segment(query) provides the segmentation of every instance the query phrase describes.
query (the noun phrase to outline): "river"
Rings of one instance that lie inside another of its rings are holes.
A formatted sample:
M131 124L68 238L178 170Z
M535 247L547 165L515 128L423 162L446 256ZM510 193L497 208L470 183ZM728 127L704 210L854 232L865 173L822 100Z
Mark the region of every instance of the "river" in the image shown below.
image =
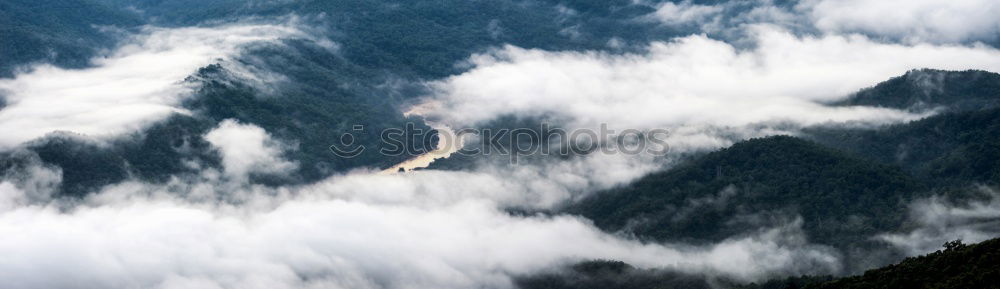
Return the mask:
M417 156L380 172L380 174L393 174L397 173L402 169L408 172L417 169L428 167L434 160L446 158L459 150L463 144L462 140L457 137L453 129L446 125L436 123L428 122L428 125L438 132L439 140L434 150Z

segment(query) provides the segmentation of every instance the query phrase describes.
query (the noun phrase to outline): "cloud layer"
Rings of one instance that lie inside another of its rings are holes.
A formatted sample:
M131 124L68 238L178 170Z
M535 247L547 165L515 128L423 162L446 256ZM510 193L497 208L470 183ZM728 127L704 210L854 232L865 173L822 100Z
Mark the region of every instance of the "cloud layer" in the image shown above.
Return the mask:
M454 127L472 126L506 115L531 116L555 116L568 119L572 127L596 128L598 124L605 123L612 127L641 129L695 125L738 126L768 122L788 122L805 125L851 121L879 123L912 119L916 116L902 112L869 107L829 107L821 103L841 99L853 92L914 68L967 69L1000 70L1000 50L984 47L883 44L860 36L799 37L775 26L753 26L752 31L754 48L742 50L730 44L702 36L688 36L669 42L653 42L645 54L614 55L595 52L553 52L507 47L475 56L471 60L475 67L468 72L434 83L436 107L428 116L442 119Z
M656 10L641 19L655 21L668 26L697 28L706 33L739 33L746 25L767 24L777 25L808 34L842 35L847 34L864 34L876 39L913 44L924 43L944 44L949 43L992 42L1000 40L1000 19L994 16L1000 13L1000 4L989 0L967 0L951 1L929 0L892 0L875 2L859 0L811 0L787 2L768 0L753 0L749 1L730 1L708 5L694 4L690 1L673 2L667 1L652 5Z
M828 33L862 33L896 39L912 43L956 43L970 41L992 41L1000 39L1000 18L995 16L1000 14L1000 2L987 0L961 0L955 1L917 0L866 1L860 0L814 0L801 2L799 10L807 10L816 27Z
M913 255L925 254L938 250L946 242L960 239L966 243L976 243L993 238L1000 234L1000 192L990 188L983 187L979 189L981 199L959 203L948 201L943 197L938 196L915 202L911 208L911 220L919 226L907 233L886 234L877 237L902 249L908 254Z
M53 206L26 206L0 212L0 233L9 236L0 240L0 277L16 288L459 288L510 288L510 277L576 261L597 258L615 258L643 267L668 268L753 280L776 273L789 274L836 271L839 265L835 254L827 249L806 244L795 224L702 247L644 244L607 235L583 220L572 217L511 216L488 201L467 200L429 207L374 203L292 192L274 197L258 194L240 204L190 202L173 197L162 188L129 183L110 188L85 204L63 212ZM394 176L385 178L411 178L415 176Z
M220 152L225 174L233 179L245 179L251 174L273 174L286 175L297 169L297 164L283 159L282 155L289 146L274 139L265 131L261 128L253 125L239 123L234 120L226 119L205 135L205 139Z

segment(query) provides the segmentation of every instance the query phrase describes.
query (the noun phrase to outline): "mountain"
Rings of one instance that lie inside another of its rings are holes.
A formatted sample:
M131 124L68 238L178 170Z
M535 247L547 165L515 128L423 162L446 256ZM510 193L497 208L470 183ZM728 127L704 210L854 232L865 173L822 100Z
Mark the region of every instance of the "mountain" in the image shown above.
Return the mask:
M950 111L964 111L994 108L1000 105L1000 74L978 70L956 71L948 71L929 69L910 70L902 76L893 78L869 88L861 90L843 101L835 103L839 105L872 106L923 111L942 107Z
M851 152L879 162L898 165L914 175L941 185L961 186L975 183L1000 185L1000 151L996 151L1000 144L1000 108L994 108L967 112L947 112L912 122L871 129L825 128L812 128L806 130L805 137L828 146Z
M719 241L731 236L749 234L758 228L786 224L801 215L802 226L810 241L840 247L863 242L873 234L896 228L903 222L906 204L918 193L925 190L925 185L896 167L873 162L805 140L788 136L775 136L744 141L671 169L649 175L623 187L596 194L566 210L594 221L595 225L607 231L628 233L647 239L696 243Z
M916 110L942 108L938 114L912 122L871 128L847 127L813 127L805 129L801 137L780 136L743 141L721 150L694 157L676 167L649 175L624 186L595 194L565 208L566 212L586 217L604 230L648 240L703 244L752 233L763 228L789 224L800 216L802 229L809 242L837 247L846 258L849 272L880 264L871 260L898 260L898 254L880 255L892 251L870 238L880 233L904 230L914 225L907 220L908 207L913 201L935 195L951 200L966 200L979 197L972 188L979 185L996 186L1000 180L1000 107L995 107L1000 79L997 74L979 71L950 72L924 69L913 71L852 95L844 104L876 106Z
M844 256L850 273L876 265L872 260L898 260L899 256L870 238L881 233L904 230L913 226L907 219L908 207L913 201L934 195L955 201L979 197L973 187L983 185L994 186L1000 183L1000 111L996 104L1000 75L981 71L951 71L913 70L851 96L843 104L876 106L915 110L942 108L938 114L912 122L869 128L824 126L807 128L800 137L780 136L743 141L718 151L696 156L676 167L649 175L624 186L595 194L565 208L566 212L586 217L604 230L648 240L703 244L752 233L759 229L789 224L800 216L802 229L809 242L836 247Z

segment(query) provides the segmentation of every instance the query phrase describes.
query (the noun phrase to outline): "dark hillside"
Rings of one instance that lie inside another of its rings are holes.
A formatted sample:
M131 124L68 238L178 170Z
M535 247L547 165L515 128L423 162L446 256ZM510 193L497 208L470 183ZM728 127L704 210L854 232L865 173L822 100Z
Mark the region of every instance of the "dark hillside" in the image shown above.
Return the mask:
M647 176L624 187L607 192L599 193L567 210L593 220L597 226L609 231L624 231L647 239L694 242L718 241L731 236L748 233L763 226L776 226L789 222L796 216L802 216L804 230L812 242L840 246L864 241L873 234L896 228L904 221L906 204L916 194L925 190L925 186L896 167L875 163L824 147L812 142L788 136L778 136L744 141L673 169Z

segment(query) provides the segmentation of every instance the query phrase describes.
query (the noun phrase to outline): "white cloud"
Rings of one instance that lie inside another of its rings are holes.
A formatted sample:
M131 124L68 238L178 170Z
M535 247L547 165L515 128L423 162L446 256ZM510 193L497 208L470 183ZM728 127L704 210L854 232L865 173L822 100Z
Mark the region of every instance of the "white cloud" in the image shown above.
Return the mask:
M289 146L275 140L262 128L249 124L241 124L231 119L227 119L205 135L205 139L221 153L224 172L232 179L244 179L250 174L274 174L287 175L297 168L297 164L283 159L282 155Z
M0 148L9 148L54 131L70 131L100 138L136 131L175 112L183 112L177 104L189 94L191 87L182 81L199 68L237 55L245 44L257 42L272 42L283 37L292 37L301 33L286 25L228 25L219 27L163 28L149 27L106 57L99 57L92 60L93 67L82 69L63 69L48 65L35 66L32 71L18 75L13 79L0 80L0 88L8 105L0 110Z
M0 212L22 206L48 202L55 195L62 181L62 170L56 166L45 166L36 155L24 154L15 151L6 161L13 166L0 176Z
M1000 193L992 189L983 187L979 190L986 198L982 200L971 201L961 204L956 204L937 196L928 199L916 201L911 207L910 219L919 227L907 233L896 233L879 235L878 239L889 243L901 249L908 255L918 255L930 253L942 248L945 242L961 239L966 243L976 243L994 238L1000 233L1000 229L997 225L1000 220Z
M664 2L659 4L654 12L649 16L665 25L676 25L699 24L710 21L724 10L723 6L693 4L689 1L684 1L679 4L672 2Z
M709 5L694 4L689 1L654 4L639 2L657 8L654 12L642 17L643 21L653 19L665 25L677 26L681 25L700 28L702 33L738 34L748 25L765 24L776 25L806 33L823 33L834 35L861 33L878 39L908 43L964 43L976 41L994 41L1000 39L1000 20L996 15L1000 14L1000 4L991 0L962 0L954 1L932 0L893 0L875 1L853 0L807 0L789 4L775 4L773 0L753 0L749 1L730 1Z
M830 33L850 33L859 32L906 41L912 43L928 42L933 43L949 43L971 41L989 41L998 39L1000 32L1000 2L989 0L890 0L874 1L852 0L810 0L799 4L797 9L806 11L817 28Z
M741 50L727 43L696 35L681 38L674 41L651 43L646 54L613 55L596 52L554 52L507 47L471 57L475 67L468 72L433 83L435 110L424 114L442 120L454 127L470 126L505 115L534 116L552 115L569 119L572 126L594 128L600 123L607 123L613 128L650 128L695 125L733 126L779 121L808 125L830 122L860 121L878 123L911 119L917 116L898 111L865 107L838 108L825 106L822 102L840 99L853 92L915 68L966 69L974 68L1000 72L1000 50L984 47L917 45L913 46L879 43L860 36L797 37L775 26L755 26L752 31L755 46L751 49Z
M701 247L645 244L608 235L576 217L510 216L488 201L468 200L425 208L405 205L368 203L307 194L296 197L268 197L259 193L250 203L265 203L269 206L192 203L171 197L148 196L141 191L160 188L125 183L90 199L86 204L62 212L54 207L32 206L0 211L0 255L0 277L9 287L30 288L270 288L510 288L510 277L585 259L602 258L620 259L644 268L665 268L755 280L777 273L787 274L836 272L839 265L832 251L805 243L796 224ZM369 183L363 183L356 189L362 192Z

